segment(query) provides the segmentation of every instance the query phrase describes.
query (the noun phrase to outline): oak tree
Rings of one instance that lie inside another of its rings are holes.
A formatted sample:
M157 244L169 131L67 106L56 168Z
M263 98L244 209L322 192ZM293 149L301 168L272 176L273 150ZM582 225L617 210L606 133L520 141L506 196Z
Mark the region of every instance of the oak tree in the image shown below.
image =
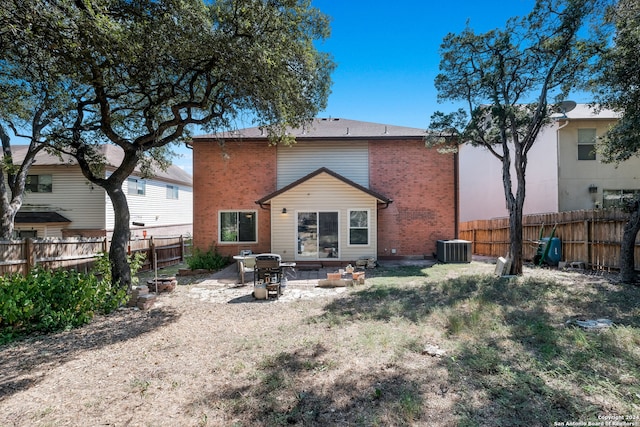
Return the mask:
M154 164L166 162L167 149L172 144L184 142L194 126L208 130L228 129L240 118L251 117L255 124L263 126L274 135L281 135L286 126L296 126L313 117L327 102L333 65L328 55L318 51L314 43L328 35L328 18L306 0L70 0L31 0L27 2L32 21L20 36L37 47L50 52L56 70L63 70L60 81L65 82L73 106L52 122L45 140L61 151L74 156L89 181L104 188L111 200L115 211L115 224L109 253L114 281L125 287L130 286L131 279L126 257L130 216L122 184L139 167L144 174ZM122 150L122 161L109 175L104 172L104 158L99 147L104 144L113 144ZM55 26L43 26L40 22L55 22Z

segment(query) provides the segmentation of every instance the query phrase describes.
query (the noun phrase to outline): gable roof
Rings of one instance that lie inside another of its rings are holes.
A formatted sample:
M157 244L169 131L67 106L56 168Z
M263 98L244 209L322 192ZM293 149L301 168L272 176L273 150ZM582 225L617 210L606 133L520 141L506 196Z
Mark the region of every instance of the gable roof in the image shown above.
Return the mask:
M391 125L337 118L315 118L303 127L287 129L287 134L293 136L298 140L330 139L335 140L345 139L349 140L364 139L422 139L429 135L428 131L424 129ZM261 127L253 127L237 130L225 131L217 133L192 137L194 142L200 140L221 139L264 140L268 138L266 129Z
M170 165L166 171L158 169L154 170L154 178L164 181L172 182L185 185L191 187L193 184L193 179L191 175L182 169L174 165ZM61 157L47 153L43 150L36 155L34 165L41 166L54 166L69 165L73 166L77 165L77 161L70 155L62 154ZM124 153L119 147L112 145L103 145L101 147L107 162L107 170L115 170L124 157ZM20 164L24 159L28 149L28 145L13 145L11 149L14 159L14 164ZM139 174L139 167L134 170Z
M321 167L313 172L272 193L256 201L255 203L261 205L268 204L269 201L275 197L286 192L299 185L323 173L325 173L343 182L348 185L369 195L377 199L379 202L388 205L394 201L381 194L368 189L325 167Z

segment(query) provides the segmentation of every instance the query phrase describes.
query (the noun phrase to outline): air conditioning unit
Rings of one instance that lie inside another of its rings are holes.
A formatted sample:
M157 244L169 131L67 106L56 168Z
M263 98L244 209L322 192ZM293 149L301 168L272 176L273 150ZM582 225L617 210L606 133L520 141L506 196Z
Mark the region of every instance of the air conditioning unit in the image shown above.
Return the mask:
M437 240L437 260L446 263L470 263L472 259L472 255L471 242L463 240Z

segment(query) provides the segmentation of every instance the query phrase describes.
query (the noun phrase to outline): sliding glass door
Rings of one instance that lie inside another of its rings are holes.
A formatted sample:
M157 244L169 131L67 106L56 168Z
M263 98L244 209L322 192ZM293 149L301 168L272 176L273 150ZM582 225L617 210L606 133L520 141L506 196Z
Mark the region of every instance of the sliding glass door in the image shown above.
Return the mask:
M339 258L339 235L338 212L298 212L297 217L297 240L298 244L297 253L297 259L308 259Z

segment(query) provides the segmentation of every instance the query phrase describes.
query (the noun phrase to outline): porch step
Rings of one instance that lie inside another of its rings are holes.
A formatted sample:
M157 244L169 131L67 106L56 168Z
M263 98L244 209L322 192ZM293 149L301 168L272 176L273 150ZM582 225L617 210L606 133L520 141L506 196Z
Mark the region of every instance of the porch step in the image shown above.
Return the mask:
M318 270L322 268L322 264L318 263L298 262L296 264L296 269L300 271L313 271Z

